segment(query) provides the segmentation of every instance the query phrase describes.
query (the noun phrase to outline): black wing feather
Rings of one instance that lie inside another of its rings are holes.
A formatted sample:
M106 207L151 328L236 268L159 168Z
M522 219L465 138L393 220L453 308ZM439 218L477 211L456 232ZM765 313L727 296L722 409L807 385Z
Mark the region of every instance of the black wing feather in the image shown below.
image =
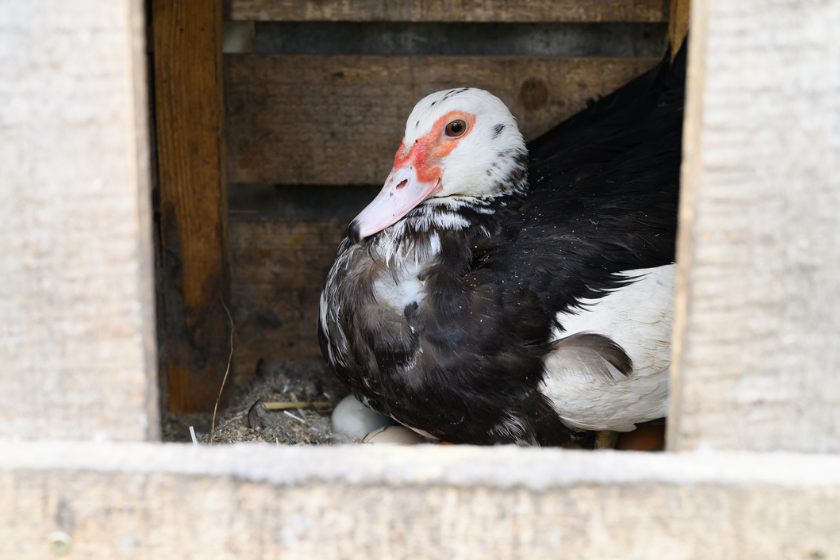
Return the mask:
M510 215L503 226L505 234L483 240L475 246L473 275L486 280L514 277L526 279L520 284L510 286L507 300L517 305L524 291L533 292L549 312L561 312L581 298L595 298L623 284L617 272L655 267L674 263L681 150L685 65L685 47L671 64L669 55L658 66L531 143L532 156L529 181L533 188L518 212Z

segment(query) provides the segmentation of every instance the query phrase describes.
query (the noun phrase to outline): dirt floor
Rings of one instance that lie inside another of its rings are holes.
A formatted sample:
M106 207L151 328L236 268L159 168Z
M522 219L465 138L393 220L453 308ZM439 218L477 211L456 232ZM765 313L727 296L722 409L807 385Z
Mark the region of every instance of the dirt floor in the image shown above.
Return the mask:
M261 361L257 367L256 377L249 387L230 398L227 406L217 412L212 441L216 443L265 442L280 445L340 443L356 441L332 431L330 427L330 415L334 406L349 392L328 369L325 364L316 362L291 362ZM189 442L191 438L189 427L195 428L197 442L209 444L211 437L212 413L184 415L163 413L162 437L164 441ZM317 403L318 407L302 408L295 407L282 410L266 410L264 403Z

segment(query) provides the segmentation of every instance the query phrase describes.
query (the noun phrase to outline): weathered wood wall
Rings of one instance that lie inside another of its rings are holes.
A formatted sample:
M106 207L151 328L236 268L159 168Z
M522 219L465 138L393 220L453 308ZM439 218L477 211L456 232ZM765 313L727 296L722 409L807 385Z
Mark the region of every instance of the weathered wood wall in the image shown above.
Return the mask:
M233 214L230 223L230 242L232 273L232 297L237 340L234 372L242 381L252 378L256 370L256 364L261 358L322 360L316 333L320 293L325 276L334 259L337 246L346 234L347 220L340 218L283 218Z
M230 55L225 57L225 92L228 133L227 159L228 179L231 183L264 183L334 185L381 184L393 165L393 156L402 138L407 117L419 99L434 91L465 85L486 89L498 95L511 109L527 141L534 138L585 107L588 101L607 94L654 66L659 59L598 59L500 56L490 57L262 55Z
M143 12L142 0L91 1L33 0L0 3L0 318L0 352L4 372L0 376L0 435L26 439L96 439L135 440L155 439L159 431L156 379L147 120L148 115Z
M502 2L494 0L478 0L467 2L448 2L444 0L405 0L401 1L377 0L367 0L350 2L346 0L328 0L316 2L300 0L225 0L225 16L233 20L317 21L471 21L537 22L554 21L587 22L622 21L655 22L667 21L669 0L564 0L549 2L538 0L518 0Z
M779 454L659 454L433 446L402 448L368 446L307 448L262 446L216 448L167 445L11 444L0 458L0 558L53 558L50 546L69 546L68 558L301 559L378 558L400 560L555 558L699 559L828 559L840 556L840 457Z
M678 257L679 266L669 447L677 451L700 448L840 452L840 218L840 33L840 0L803 4L796 2L729 2L725 0L699 0L693 3L688 95Z
M582 109L587 101L610 92L653 65L659 59L658 45L650 59L615 57L640 55L626 52L608 57L576 58L568 53L558 56L529 56L512 52L469 52L477 56L461 56L444 45L430 57L414 51L395 53L386 49L373 52L355 52L355 41L333 45L336 51L312 53L305 40L298 46L292 36L275 37L270 25L259 23L253 40L253 27L245 31L256 45L295 45L290 52L262 51L258 54L229 55L224 59L227 156L227 176L234 190L238 183L337 185L379 184L388 173L407 115L419 99L436 90L463 85L485 88L500 96L513 111L528 140ZM458 24L514 24L529 22L578 25L591 22L656 23L668 21L668 0L601 0L593 2L525 0L498 2L440 3L411 0L403 2L366 1L349 3L339 0L314 3L297 0L226 0L224 18L241 21L294 22L293 26L357 23L374 30L370 23L432 23L458 33ZM390 31L399 35L417 33L416 44L452 42L427 37L417 26ZM489 28L472 42L491 43L493 35ZM389 42L381 37L367 37L364 44ZM598 41L598 31L588 26L589 41ZM612 28L617 35L631 35L630 28ZM616 41L602 25L603 39ZM387 35L387 29L375 27Z

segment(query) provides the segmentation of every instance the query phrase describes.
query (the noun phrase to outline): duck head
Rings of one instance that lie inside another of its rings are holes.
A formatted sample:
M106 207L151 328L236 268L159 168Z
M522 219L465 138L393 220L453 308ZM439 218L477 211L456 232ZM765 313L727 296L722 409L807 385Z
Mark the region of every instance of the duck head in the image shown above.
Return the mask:
M492 197L525 189L527 178L527 150L514 118L503 102L487 91L471 88L460 88L433 93L418 102L407 121L404 138L396 154L393 168L379 194L351 223L348 229L348 237L354 243L385 229L398 221L415 207L427 200L448 197Z

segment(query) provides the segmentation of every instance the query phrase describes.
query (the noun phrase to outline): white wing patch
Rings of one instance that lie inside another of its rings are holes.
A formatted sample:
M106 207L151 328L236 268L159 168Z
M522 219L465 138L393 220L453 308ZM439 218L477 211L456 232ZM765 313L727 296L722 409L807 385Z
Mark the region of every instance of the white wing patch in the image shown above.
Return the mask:
M376 300L379 304L388 306L401 314L408 304L422 302L425 297L424 285L417 277L422 268L411 263L399 269L397 276L397 281L388 273L381 274L373 283L373 288Z
M632 375L598 375L572 351L560 345L545 358L545 378L540 389L549 399L565 424L571 427L592 430L632 431L637 423L664 417L668 407L668 372L670 364L670 344L673 315L675 268L674 264L650 269L628 271L625 276L639 278L634 283L619 289L600 299L582 302L582 309L574 313L558 314L558 320L565 330L556 329L552 336L555 341L578 333L592 333L610 338L624 350L634 363Z

